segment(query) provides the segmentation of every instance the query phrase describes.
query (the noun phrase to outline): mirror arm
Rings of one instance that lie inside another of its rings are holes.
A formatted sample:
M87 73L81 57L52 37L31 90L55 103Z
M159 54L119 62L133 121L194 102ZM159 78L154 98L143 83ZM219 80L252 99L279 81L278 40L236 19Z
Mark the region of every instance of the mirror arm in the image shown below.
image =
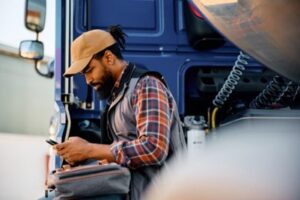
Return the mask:
M38 62L36 59L34 62L35 67L34 65L34 67L37 73L42 76L48 78L52 78L54 74L55 73L51 72L47 74L42 73L39 69L38 66Z

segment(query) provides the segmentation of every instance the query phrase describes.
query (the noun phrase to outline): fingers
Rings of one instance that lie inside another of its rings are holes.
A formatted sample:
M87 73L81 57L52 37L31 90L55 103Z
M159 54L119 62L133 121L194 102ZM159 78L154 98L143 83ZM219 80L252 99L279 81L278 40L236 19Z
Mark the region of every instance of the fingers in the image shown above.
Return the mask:
M74 161L69 158L63 158L65 161L71 165L74 165L75 163L75 161Z
M57 154L65 159L67 158L67 155L70 150L69 147L68 141L66 141L66 142L58 144L53 146L54 150L56 150L56 152Z
M84 160L87 158L86 151L87 145L89 143L85 140L79 137L70 137L68 140L62 143L58 144L53 147L56 151L56 153L60 156L70 164L73 164L78 161Z
M60 150L57 150L57 154L62 157L62 159L69 163L71 165L75 164L74 160L71 155L67 148L59 147L61 148L57 148Z
M70 165L74 165L76 163L66 160L66 162L70 164Z
M54 149L58 151L62 151L64 149L68 149L69 147L70 146L75 144L73 143L77 143L78 137L70 137L68 140L62 143L55 145L54 144Z
M58 144L54 146L53 145L54 151L55 149L58 155L59 153L59 155L63 153L63 152L67 150L65 147L67 146L63 143L59 144Z
M71 137L67 140L70 141L74 141L82 139L76 136L75 137Z
M66 149L61 149L63 150L57 151L57 154L63 157L67 157L69 153L70 152Z
M53 145L53 149L57 151L55 152L61 151L64 147L63 143L55 145Z

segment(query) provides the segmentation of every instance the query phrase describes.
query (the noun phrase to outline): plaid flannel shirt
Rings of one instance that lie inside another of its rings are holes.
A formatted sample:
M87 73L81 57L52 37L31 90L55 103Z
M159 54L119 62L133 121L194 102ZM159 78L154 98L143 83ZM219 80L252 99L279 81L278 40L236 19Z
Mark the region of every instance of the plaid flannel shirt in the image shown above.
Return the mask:
M162 164L168 155L169 145L171 117L174 111L174 100L172 95L170 92L160 80L151 76L145 76L139 80L133 92L131 100L134 109L136 121L136 129L138 138L132 141L120 141L115 143L112 147L112 152L116 159L117 163L133 168L150 165Z

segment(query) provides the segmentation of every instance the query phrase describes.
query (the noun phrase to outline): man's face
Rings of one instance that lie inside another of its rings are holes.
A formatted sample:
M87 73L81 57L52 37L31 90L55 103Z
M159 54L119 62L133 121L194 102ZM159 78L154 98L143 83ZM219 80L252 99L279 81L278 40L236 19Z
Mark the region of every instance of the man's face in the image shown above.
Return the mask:
M83 71L82 73L84 74L87 84L91 86L97 91L98 95L101 100L106 99L109 97L113 88L114 84L113 74L112 73L101 59L102 58L98 59L93 58L88 65Z

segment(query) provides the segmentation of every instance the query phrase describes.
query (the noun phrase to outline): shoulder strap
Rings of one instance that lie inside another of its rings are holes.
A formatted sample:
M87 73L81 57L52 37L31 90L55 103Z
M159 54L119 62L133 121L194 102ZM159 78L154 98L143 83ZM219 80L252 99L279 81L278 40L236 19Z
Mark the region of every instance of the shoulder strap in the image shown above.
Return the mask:
M149 70L137 67L134 70L133 75L132 73L132 78L137 78L142 79L140 78L144 77L148 75L151 76L158 78L167 88L167 84L163 76L163 75L156 71L149 71Z

